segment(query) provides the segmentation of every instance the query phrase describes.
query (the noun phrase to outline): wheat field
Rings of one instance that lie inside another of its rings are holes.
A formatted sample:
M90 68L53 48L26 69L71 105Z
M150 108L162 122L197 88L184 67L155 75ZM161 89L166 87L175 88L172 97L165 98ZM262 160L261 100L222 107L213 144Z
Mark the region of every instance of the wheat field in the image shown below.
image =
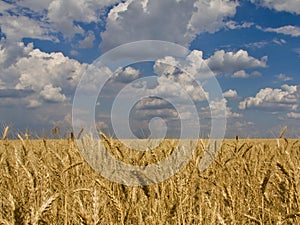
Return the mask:
M218 155L210 167L203 172L199 172L198 165L202 157L207 144L207 140L199 140L193 157L181 171L172 177L160 183L147 186L132 187L114 183L102 177L88 165L81 155L73 136L69 139L54 140L48 139L32 140L25 136L18 135L19 140L8 140L4 131L3 137L0 143L0 224L30 225L47 224L62 225L77 224L197 224L300 224L300 140L280 138L272 140L262 139L258 140L246 139L224 140ZM148 153L134 152L129 154L130 150L116 140L105 138L104 143L108 151L120 160L134 164L143 165L156 162L169 155L177 141L167 140L156 149Z

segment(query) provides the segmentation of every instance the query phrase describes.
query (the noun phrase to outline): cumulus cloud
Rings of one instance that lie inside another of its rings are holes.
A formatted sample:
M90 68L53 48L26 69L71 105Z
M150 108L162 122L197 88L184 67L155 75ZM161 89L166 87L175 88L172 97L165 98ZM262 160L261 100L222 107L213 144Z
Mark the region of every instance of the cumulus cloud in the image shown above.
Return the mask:
M41 96L44 100L52 102L64 102L66 100L66 96L65 95L61 93L62 89L61 87L53 87L52 84L49 84L44 87L40 93Z
M95 35L93 31L88 31L84 39L79 42L79 48L92 48L94 45L94 41L96 40Z
M297 110L299 103L300 94L299 93L299 87L297 86L290 86L285 84L280 87L282 88L271 89L273 88L266 88L262 89L257 93L255 97L249 97L247 98L243 101L239 103L239 109L244 110L253 108L257 108L275 111L286 110Z
M180 83L180 84L184 84L185 90L192 96L198 96L200 101L209 99L209 95L202 86L201 82L211 75L206 69L210 69L218 73L224 73L237 70L239 69L261 67L266 67L267 57L263 57L260 61L249 55L247 51L241 50L235 53L234 52L216 51L213 56L207 59L203 59L203 51L194 50L189 54L184 62L178 62L175 58L171 57L166 57L162 59L157 60L154 65L154 70L156 74ZM236 78L240 77L244 78L261 76L261 72L255 71L249 74L244 71L245 70L240 70L231 76ZM225 97L235 97L238 95L233 90L229 90L229 92L225 93ZM192 85L194 80L192 79L200 81L200 88L196 88ZM183 71L178 68L180 67Z
M174 98L177 98L177 101L182 100L192 99L194 101L204 101L208 99L208 93L203 90L201 86L198 86L198 84L195 84L193 80L186 74L184 73L179 74L181 75L175 76L161 76L157 78L157 86L154 88L149 90L149 94L150 93L155 96L170 96Z
M213 75L207 76L198 75L204 70L204 66L202 56L202 52L195 50L188 55L185 60L176 59L170 56L159 59L153 64L153 69L157 76L149 82L145 80L133 81L140 76L140 72L132 67L128 67L124 69L120 68L113 72L113 80L118 80L126 83L131 81L131 85L127 86L129 92L122 93L120 96L126 102L127 97L132 98L132 93L136 93L138 97L140 93L147 93L147 96L152 96L151 98L143 99L135 106L136 111L134 115L142 120L146 120L150 118L158 116L165 119L172 124L179 115L181 120L190 121L188 122L194 121L195 115L191 112L187 112L187 110L201 102L207 101L209 99L209 95L205 90L205 81L214 77ZM230 116L238 116L229 110L228 111ZM171 104L177 105L175 111ZM177 111L176 110L180 111L180 116Z
M36 99L28 99L27 108L32 109L37 108L43 104L38 100Z
M196 75L200 78L204 78L213 74L206 70L209 69L218 74L221 73L228 73L236 71L231 77L236 78L242 78L257 77L261 76L261 73L257 71L254 71L249 74L243 69L259 68L263 68L267 67L267 62L268 58L265 56L259 60L249 55L247 51L243 50L240 50L236 52L226 52L223 50L219 50L215 52L212 56L207 59L203 59L203 52L198 50L193 50L188 56L183 64L177 61L171 57L166 57L163 59L157 60L154 66L154 70L156 74L162 74L166 75L180 72L177 67L181 66L180 67L190 75Z
M213 0L209 1L201 0L181 1L167 0L163 1L157 0L146 1L134 0L130 0L123 3L118 4L109 12L106 25L106 30L101 35L103 41L100 46L103 51L107 50L124 43L140 40L151 39L168 41L178 43L182 45L188 46L198 33L209 32L213 33L223 27L227 18L235 15L238 4L236 1L222 0Z
M15 2L5 3L1 0L0 13L0 21L1 31L5 36L7 41L12 42L17 42L22 40L22 38L33 38L51 40L56 41L57 39L52 35L52 31L49 25L45 19L44 21L44 14L43 10L34 11L35 8L28 8L31 4L27 5L28 1L21 1ZM36 4L42 6L40 5L46 6L47 1L42 1L43 3ZM25 5L17 5L20 3ZM35 18L39 17L39 19Z
M241 118L244 116L242 114L234 112L231 111L233 110L229 107L227 107L226 110L226 114L227 118Z
M60 32L67 38L71 38L74 34L78 33L83 34L83 30L80 26L75 24L75 22L82 22L88 24L94 22L101 22L100 16L102 11L105 7L113 5L121 1L119 0L92 0L88 1L84 0L79 0L75 1L71 0L53 0L48 7L47 12L48 10L47 17L52 24L54 29Z
M231 72L245 69L250 68L263 68L267 67L267 59L269 59L265 56L260 59L260 60L255 58L251 56L249 56L248 52L244 50L240 50L236 52L226 52L223 50L219 50L214 53L214 55L207 59L206 62L211 70L217 73Z
M27 37L41 39L47 39L56 40L54 33L61 33L65 38L70 39L76 34L84 34L84 29L76 22L82 22L86 24L94 22L101 22L101 16L105 7L113 5L121 1L118 0L89 0L91 1L81 0L76 1L70 0L52 0L38 1L28 0L26 1L16 1L9 4L1 2L1 9L0 22L2 31L10 40L19 41L23 38ZM14 12L13 16L7 11Z
M248 73L244 70L240 70L236 72L231 75L232 78L246 78L253 77L257 77L261 76L261 73L257 71L254 71L250 73Z
M226 98L234 98L238 97L238 94L236 90L229 89L229 90L223 93L223 97Z
M38 12L40 12L48 8L50 3L54 0L47 0L39 1L31 0L27 0L25 1L18 1L17 4L19 6L31 9L32 10Z
M122 68L118 68L114 73L112 76L115 81L120 81L118 82L127 83L136 80L140 75L140 71L134 68L129 66L124 69Z
M74 88L77 84L81 75L84 71L87 65L81 64L77 61L64 56L62 53L48 53L42 52L38 49L34 49L29 53L27 57L20 58L15 65L20 75L19 82L16 86L16 88L29 88L35 90L39 90L43 87L48 84L52 84L56 86L63 86L66 88Z
M286 26L285 26L277 28L262 28L258 26L258 28L266 32L274 32L280 34L288 35L294 37L299 37L300 35L300 27L296 26L288 25Z
M165 100L160 98L154 97L147 97L149 98L144 98L139 101L136 105L135 108L139 110L155 109L164 108L169 108L171 107L170 103L169 103Z
M33 45L29 43L26 47L23 43L19 43L16 45L12 45L2 41L0 50L0 67L1 71L0 78L3 87L9 91L5 92L7 97L10 92L12 97L16 95L20 96L24 96L24 101L26 100L29 107L35 107L41 105L43 101L62 102L68 99L74 92L76 86L80 78L87 66L86 64L82 64L77 61L64 56L62 53L47 53L43 52L38 49L33 49Z
M300 119L300 113L292 112L291 112L287 114L287 117L293 119Z
M158 59L155 63L153 68L155 73L158 75L158 85L153 91L158 93L160 92L166 95L171 92L174 93L178 93L177 95L185 99L186 93L195 101L204 101L209 99L209 94L202 85L204 84L200 83L207 77L212 74L206 75L206 68L203 63L202 55L202 51L194 50L187 56L185 62L179 61L172 57L166 57L162 59ZM180 90L173 84L178 83L182 87Z
M300 2L295 0L251 0L252 3L257 3L255 4L261 5L268 8L277 10L278 11L284 11L297 14L300 14Z
M0 19L1 30L5 35L7 39L11 42L19 41L23 38L35 38L39 39L56 40L56 38L49 36L47 29L47 28L42 27L41 23L33 19L23 16L15 16L8 15L4 16L0 16L1 20Z
M218 30L220 27L224 26L224 20L227 18L235 15L237 6L239 5L237 1L223 0L215 0L207 1L203 0L195 1L194 6L197 10L193 14L188 26L188 34L194 39L195 35L203 32L208 32L213 33Z
M8 44L6 40L0 40L0 63L2 74L5 73L4 70L11 66L13 64L19 59L28 55L33 49L33 44L31 43L26 46L25 46L23 42L18 42L13 44L9 43ZM1 73L0 75L1 77Z
M1 1L0 4L0 13L5 13L6 11L11 9L12 7L10 4L4 1Z
M208 107L202 107L200 113L200 118L209 118L207 119L214 118L228 118L226 119L233 118L241 118L242 116L243 115L235 112L234 111L233 113L231 108L227 106L227 101L224 97L224 99L217 101L211 101Z
M136 111L136 118L146 119L158 117L167 119L171 119L178 118L178 114L176 111L176 110L168 108L163 108L159 109L157 108L155 109L146 109L148 110L141 109Z

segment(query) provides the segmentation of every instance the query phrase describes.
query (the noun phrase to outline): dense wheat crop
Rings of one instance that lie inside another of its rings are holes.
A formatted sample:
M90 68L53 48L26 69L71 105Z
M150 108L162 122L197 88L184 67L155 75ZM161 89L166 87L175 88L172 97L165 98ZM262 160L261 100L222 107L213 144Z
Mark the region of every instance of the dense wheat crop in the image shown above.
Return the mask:
M300 224L300 141L288 139L270 140L225 140L216 159L206 171L200 173L197 167L204 151L206 141L199 141L194 156L187 165L181 171L171 178L161 183L143 187L129 187L111 182L101 177L85 162L74 141L70 140L30 140L19 136L20 140L0 140L0 224L60 224L214 224ZM139 153L128 154L129 150L116 141L108 139L105 142L107 149L118 158L126 162L141 164L156 162L169 154L176 141L172 140L167 141L154 151L145 154Z

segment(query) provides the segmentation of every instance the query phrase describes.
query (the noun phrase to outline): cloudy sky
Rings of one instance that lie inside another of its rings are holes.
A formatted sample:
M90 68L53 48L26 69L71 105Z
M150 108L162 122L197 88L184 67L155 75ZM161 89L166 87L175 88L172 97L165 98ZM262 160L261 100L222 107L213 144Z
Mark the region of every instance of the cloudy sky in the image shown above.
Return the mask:
M8 125L19 131L29 130L38 133L51 130L52 126L71 127L72 115L72 105L76 88L83 74L97 58L116 47L130 42L144 40L160 40L175 43L185 47L191 51L187 60L186 71L178 71L176 59L167 56L152 62L134 64L107 72L112 75L96 105L96 119L98 128L112 135L110 109L114 100L122 88L140 78L157 75L157 80L148 85L152 97L140 99L131 111L130 128L137 137L149 137L149 121L153 118L159 117L163 119L171 136L178 135L180 121L174 107L162 98L155 97L155 93L165 96L176 91L175 85L170 85L169 80L183 85L195 104L202 124L201 135L208 136L210 120L213 116L209 109L219 108L220 102L226 104L226 114L227 122L226 137L238 135L245 137L277 137L284 125L289 127L287 134L292 137L300 137L300 0L294 0L142 0L18 0L1 0L0 8L0 127ZM202 62L209 67L218 81L224 98L218 102L212 99L208 105L208 95L203 87L196 87L194 81L188 78L187 71L198 71ZM179 117L190 116L188 111ZM182 97L179 90L178 98Z

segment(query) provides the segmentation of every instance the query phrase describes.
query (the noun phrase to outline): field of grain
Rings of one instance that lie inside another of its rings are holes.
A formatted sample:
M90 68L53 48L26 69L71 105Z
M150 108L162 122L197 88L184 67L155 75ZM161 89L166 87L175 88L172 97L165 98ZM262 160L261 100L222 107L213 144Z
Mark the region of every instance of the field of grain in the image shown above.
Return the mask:
M300 224L300 141L293 139L255 140L251 139L224 140L220 151L215 160L208 169L200 174L198 167L206 145L206 140L199 141L194 156L186 166L178 173L162 183L146 186L131 187L111 182L103 178L86 163L77 147L76 143L73 139L55 140L32 140L19 136L19 140L0 140L0 224L32 225L43 224L65 225L72 224L193 224ZM142 156L138 153L128 154L129 150L116 141L107 138L104 144L115 157L125 162L138 164L153 163L164 158L170 153L175 142L167 141L156 149Z

